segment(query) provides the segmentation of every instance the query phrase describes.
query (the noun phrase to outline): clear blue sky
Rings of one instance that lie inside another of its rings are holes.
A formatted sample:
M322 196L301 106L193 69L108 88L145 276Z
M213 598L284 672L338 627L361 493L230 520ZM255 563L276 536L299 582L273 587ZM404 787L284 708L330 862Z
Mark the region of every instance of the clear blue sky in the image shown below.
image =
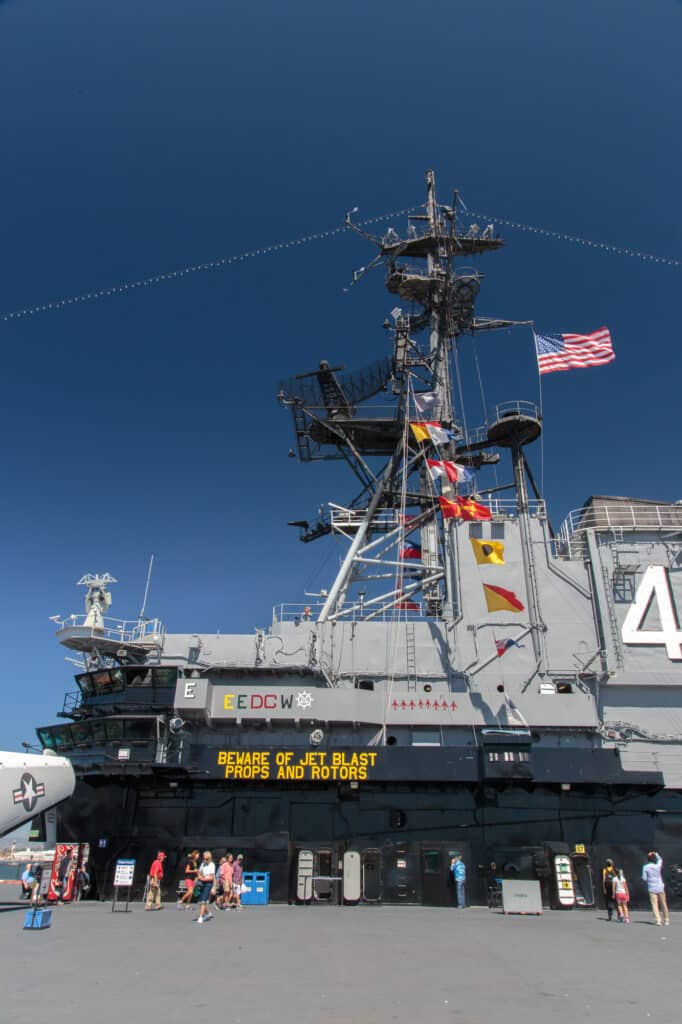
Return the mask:
M0 0L0 103L2 111L0 309L6 311L338 225L351 205L370 216L422 201L424 169L434 167L443 199L456 184L470 208L675 257L680 254L680 3L673 0L578 0L564 5L540 0L435 0L426 6L401 0L334 3L213 0L124 0L108 5L76 0ZM323 545L302 546L285 520L311 517L319 502L352 497L355 483L343 468L301 466L286 457L293 440L288 415L274 402L278 378L314 368L321 357L358 367L387 352L381 322L393 304L376 274L346 294L342 288L369 253L358 238L343 236L98 302L3 324L1 556L4 697L0 749L34 738L33 726L53 722L72 673L53 637L49 615L81 610L82 595L73 585L84 571L108 570L120 579L112 613L137 614L150 552L157 556L149 609L176 631L244 631L268 624L273 602L301 599L305 586L325 586L338 556ZM595 492L672 500L682 497L679 475L679 271L507 230L508 249L487 259L479 313L534 320L547 331L582 331L610 325L619 358L611 367L545 377L545 483L554 521ZM530 335L522 331L479 342L489 401L538 395ZM483 419L476 390L466 409L470 424Z

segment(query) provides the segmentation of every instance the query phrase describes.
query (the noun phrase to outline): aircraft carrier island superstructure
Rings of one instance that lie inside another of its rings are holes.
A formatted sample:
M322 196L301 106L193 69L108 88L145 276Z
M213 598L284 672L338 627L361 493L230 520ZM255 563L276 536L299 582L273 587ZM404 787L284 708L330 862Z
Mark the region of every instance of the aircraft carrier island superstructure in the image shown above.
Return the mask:
M93 875L101 896L110 891L114 861L124 855L147 865L159 847L168 850L171 879L189 848L244 852L248 867L270 871L273 900L339 900L344 890L335 884L351 854L360 870L356 898L366 902L451 903L448 864L458 852L467 864L469 899L484 901L491 877L540 878L547 901L558 906L594 902L589 866L610 855L634 878L649 849L661 850L673 907L682 894L682 639L677 610L682 608L682 506L624 497L593 496L554 533L524 451L542 432L541 411L531 402L498 404L483 427L466 430L455 404L458 347L469 336L513 325L475 314L482 274L464 264L503 245L492 227L458 226L458 202L438 204L432 173L427 174L427 201L404 230L371 238L395 304L385 325L391 348L386 358L355 374L322 361L318 369L281 384L278 399L292 414L299 460L339 459L358 477L359 493L344 504L330 503L312 520L293 521L305 543L327 536L345 545L336 578L308 603L276 605L270 628L247 633L168 634L159 620L112 620L109 574L85 576L86 613L59 621L57 639L84 659L77 692L66 697L60 723L38 729L40 743L70 757L77 774L76 793L58 812L57 838L91 843ZM570 872L556 868L568 856Z

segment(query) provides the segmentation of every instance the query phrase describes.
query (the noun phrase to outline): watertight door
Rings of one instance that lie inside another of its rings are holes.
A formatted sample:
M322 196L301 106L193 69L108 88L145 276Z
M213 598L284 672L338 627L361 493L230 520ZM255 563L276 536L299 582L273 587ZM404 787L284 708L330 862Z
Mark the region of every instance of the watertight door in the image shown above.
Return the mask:
M361 861L360 854L356 851L349 850L344 853L343 858L343 901L355 903L359 902L361 895Z
M329 849L318 849L314 851L313 876L313 892L316 901L333 903L340 894L336 888L334 880L337 876L336 868L338 863L338 858L336 852Z
M448 888L448 865L445 860L441 844L435 841L434 843L422 843L421 850L421 879L422 901L425 905L440 906L452 901L452 895Z
M362 852L362 896L365 902L380 902L382 895L382 856L380 850L369 849Z
M573 854L571 858L575 880L575 888L576 904L580 906L593 907L596 901L593 882L591 866L587 855Z
M297 875L297 888L296 897L298 901L302 902L311 901L313 894L313 867L314 861L313 852L309 850L301 850L298 852Z

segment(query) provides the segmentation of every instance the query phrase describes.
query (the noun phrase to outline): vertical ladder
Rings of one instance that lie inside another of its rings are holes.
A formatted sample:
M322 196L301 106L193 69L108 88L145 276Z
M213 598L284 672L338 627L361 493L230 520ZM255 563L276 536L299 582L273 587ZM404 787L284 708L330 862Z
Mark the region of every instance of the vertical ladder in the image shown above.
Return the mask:
M612 645L614 651L617 667L621 669L624 667L624 662L621 644L621 637L613 603L613 598L612 581L607 567L602 564L602 573L609 620L609 626Z
M416 651L415 626L413 621L406 621L405 625L406 633L406 637L405 641L406 647L406 664L407 686L408 692L415 692L417 688Z

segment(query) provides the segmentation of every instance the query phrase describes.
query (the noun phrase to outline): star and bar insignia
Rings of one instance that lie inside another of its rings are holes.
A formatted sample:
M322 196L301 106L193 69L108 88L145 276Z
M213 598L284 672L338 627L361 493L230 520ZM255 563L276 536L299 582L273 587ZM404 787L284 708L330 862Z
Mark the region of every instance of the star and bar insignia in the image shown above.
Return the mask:
M27 812L32 811L39 799L45 795L45 787L43 783L37 782L33 776L29 773L24 773L21 778L19 788L13 790L13 801L14 805L21 803Z

